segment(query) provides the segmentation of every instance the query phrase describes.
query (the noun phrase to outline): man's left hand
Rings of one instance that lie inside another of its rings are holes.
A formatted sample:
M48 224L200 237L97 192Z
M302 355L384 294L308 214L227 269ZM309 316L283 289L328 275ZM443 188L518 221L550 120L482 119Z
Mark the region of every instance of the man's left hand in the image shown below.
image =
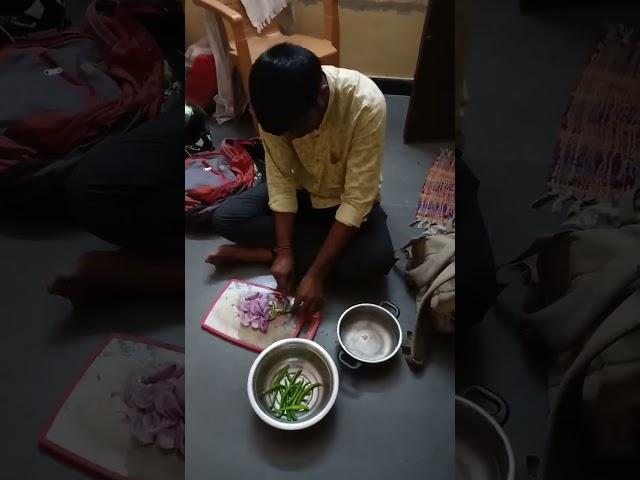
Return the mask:
M313 274L307 273L302 280L299 285L296 293L293 311L305 314L313 314L322 309L324 302L324 289L323 280L319 277Z

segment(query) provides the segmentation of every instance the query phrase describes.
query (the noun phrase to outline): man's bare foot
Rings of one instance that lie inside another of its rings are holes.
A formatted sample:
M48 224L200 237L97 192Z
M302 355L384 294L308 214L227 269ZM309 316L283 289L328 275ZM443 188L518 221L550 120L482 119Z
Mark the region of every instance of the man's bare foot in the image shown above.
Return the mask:
M238 245L222 245L217 250L206 257L205 262L213 265L217 267L228 265L252 263L259 263L270 264L273 260L273 252L266 248L258 248L246 247Z
M75 305L110 299L128 297L134 298L141 295L179 293L184 290L184 263L182 259L144 257L118 251L95 251L81 255L73 269L66 273L56 275L47 287L49 293L67 298Z

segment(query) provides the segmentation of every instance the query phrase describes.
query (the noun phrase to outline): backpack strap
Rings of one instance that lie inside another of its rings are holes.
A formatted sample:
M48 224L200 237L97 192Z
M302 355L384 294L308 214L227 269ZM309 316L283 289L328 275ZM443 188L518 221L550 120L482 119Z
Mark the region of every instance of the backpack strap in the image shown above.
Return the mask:
M120 37L115 35L113 26L109 26L106 20L107 16L98 12L98 3L105 12L110 5L112 11L108 12L114 17L119 7L119 0L94 0L88 7L85 15L87 26L93 35L101 40L103 45L110 46L115 45Z
M225 139L221 142L220 151L229 159L231 167L238 176L242 178L242 183L248 188L253 187L256 170L256 166L253 159L247 150L243 146L242 141L238 141L231 139Z

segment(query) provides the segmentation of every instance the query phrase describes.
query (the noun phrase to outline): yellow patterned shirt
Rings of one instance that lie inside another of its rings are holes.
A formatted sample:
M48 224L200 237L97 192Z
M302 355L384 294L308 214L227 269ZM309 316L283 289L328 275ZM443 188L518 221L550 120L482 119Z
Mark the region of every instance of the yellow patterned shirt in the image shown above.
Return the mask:
M355 71L329 66L322 66L330 91L329 103L320 127L316 131L292 141L282 136L275 136L261 131L266 157L266 168L270 207L274 212L297 213L297 189L309 192L313 208L321 209L338 206L335 219L348 226L359 227L370 211L375 201L379 199L382 159L386 118L386 105L384 96L372 80Z

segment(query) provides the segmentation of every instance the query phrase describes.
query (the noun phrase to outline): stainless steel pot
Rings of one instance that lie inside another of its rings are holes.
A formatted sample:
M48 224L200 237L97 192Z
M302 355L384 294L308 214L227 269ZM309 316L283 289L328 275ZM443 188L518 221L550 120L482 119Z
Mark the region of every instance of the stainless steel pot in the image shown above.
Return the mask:
M512 448L506 435L501 426L508 420L509 409L507 404L500 396L486 388L478 386L467 387L462 396L456 395L455 400L455 460L456 480L515 480L515 464ZM493 406L491 414L470 399L479 396L486 403Z
M340 317L337 326L337 337L342 350L338 353L338 358L341 363L351 369L356 369L365 364L372 364L384 362L394 356L400 348L402 341L402 331L397 318L400 314L399 308L391 302L383 301L380 305L365 303L355 305L346 310Z

